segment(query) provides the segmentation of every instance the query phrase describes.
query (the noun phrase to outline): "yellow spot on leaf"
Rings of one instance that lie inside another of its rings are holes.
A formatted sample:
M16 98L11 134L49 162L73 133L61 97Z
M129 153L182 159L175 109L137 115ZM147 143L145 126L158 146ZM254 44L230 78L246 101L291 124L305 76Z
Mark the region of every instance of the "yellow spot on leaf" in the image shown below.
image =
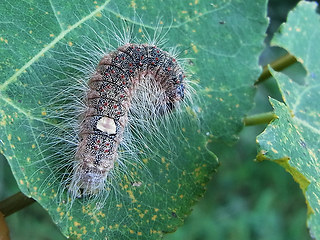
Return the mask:
M42 111L41 113L43 116L47 116L45 115L47 114L46 111Z
M272 152L276 153L277 155L278 151L276 149L272 148L271 147Z
M195 46L192 42L191 44L192 48L195 53L198 53L198 48L197 50L196 44Z
M0 123L1 126L5 126L6 124L6 120L7 116L5 115L4 115L1 120Z
M134 0L132 1L131 2L130 6L135 9L137 6L135 1Z
M134 195L132 191L130 190L126 191L128 192L130 198L132 199L132 203L134 203L138 201L136 200Z
M10 142L12 138L12 135L10 133L7 138Z
M121 204L120 204L115 205L119 208L122 208L122 202Z
M50 37L54 37L54 34L50 34Z
M101 211L96 215L103 217L104 219L105 215L102 211Z
M170 163L167 163L166 166L165 166L167 171L169 171L169 169Z
M80 223L75 221L74 224L75 227L77 227L81 225Z
M308 153L315 159L317 159L317 157L315 153L310 149L308 149Z
M152 220L155 221L157 217L157 215L153 215Z
M73 44L70 40L68 43L69 46L72 46Z
M36 146L35 144L32 144L32 145L33 150Z
M24 185L24 181L20 179L19 182L21 185Z
M147 164L148 163L148 159L144 158L143 160L142 158L143 163Z

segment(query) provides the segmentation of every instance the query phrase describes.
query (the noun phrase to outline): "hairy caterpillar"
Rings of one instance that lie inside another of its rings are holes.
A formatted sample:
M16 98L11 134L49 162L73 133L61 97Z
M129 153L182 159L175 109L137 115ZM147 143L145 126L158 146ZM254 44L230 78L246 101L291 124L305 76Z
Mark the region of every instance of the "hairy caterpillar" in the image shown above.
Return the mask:
M117 158L118 147L123 137L123 133L128 121L128 115L135 93L140 97L141 103L133 102L133 104L146 104L142 101L148 101L148 109L143 109L155 117L167 113L172 110L177 103L184 98L184 85L183 81L184 75L182 68L177 64L175 59L166 52L154 46L148 45L127 44L120 47L115 51L109 53L102 58L95 72L89 81L89 89L86 99L86 104L87 108L83 115L81 123L79 136L80 140L75 157L77 161L74 167L71 186L70 190L74 193L77 188L86 195L93 194L103 187L105 180L112 169ZM136 106L133 108L138 108L142 106Z

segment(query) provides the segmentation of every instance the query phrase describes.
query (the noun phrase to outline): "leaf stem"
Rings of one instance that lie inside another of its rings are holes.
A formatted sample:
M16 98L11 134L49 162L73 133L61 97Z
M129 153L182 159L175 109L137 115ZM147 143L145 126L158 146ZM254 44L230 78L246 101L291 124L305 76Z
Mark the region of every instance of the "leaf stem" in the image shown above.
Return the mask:
M269 64L274 70L279 71L297 62L296 58L293 56L289 54L287 54L283 56L274 61ZM255 83L255 85L256 85L262 82L267 79L271 76L271 74L268 69L268 66L264 66L263 69L263 71L258 79Z
M272 120L277 118L277 115L273 112L268 112L266 113L256 114L251 116L245 117L243 121L245 126L249 126L263 124L267 124Z
M35 202L35 200L26 196L21 192L19 192L15 194L4 200L0 202L0 212L2 212L5 217L6 217L28 206Z

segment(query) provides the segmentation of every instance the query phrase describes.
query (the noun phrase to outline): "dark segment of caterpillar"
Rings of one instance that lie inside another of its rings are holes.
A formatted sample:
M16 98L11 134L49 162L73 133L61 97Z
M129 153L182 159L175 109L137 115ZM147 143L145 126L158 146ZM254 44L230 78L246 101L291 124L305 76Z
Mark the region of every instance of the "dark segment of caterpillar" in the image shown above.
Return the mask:
M142 86L151 86L152 89L148 89L148 94L153 96L147 100L151 102L153 107L150 111L150 117L162 115L174 109L178 102L184 98L184 72L175 59L167 52L162 50L157 47L146 44L125 44L116 50L105 55L100 61L95 72L91 77L88 84L89 90L86 95L85 103L87 107L86 111L81 115L79 137L80 141L76 153L72 179L68 190L76 197L82 196L95 194L103 189L109 172L114 168L114 164L117 159L117 152L126 126L128 121L128 115L134 94L137 94L137 89Z

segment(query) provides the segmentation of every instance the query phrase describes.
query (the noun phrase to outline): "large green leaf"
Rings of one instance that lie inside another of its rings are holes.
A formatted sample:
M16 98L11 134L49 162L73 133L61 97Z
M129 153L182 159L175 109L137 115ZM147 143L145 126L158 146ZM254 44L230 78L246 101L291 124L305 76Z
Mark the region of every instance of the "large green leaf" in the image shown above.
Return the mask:
M258 138L258 142L260 150L259 159L269 159L275 161L281 165L289 172L300 185L305 195L307 201L309 213L308 220L311 235L320 240L320 222L319 205L320 195L319 172L320 120L320 108L319 104L320 92L319 84L320 72L319 66L320 52L320 30L319 28L320 18L316 11L317 3L300 2L296 8L289 14L287 22L280 28L280 32L276 34L272 42L273 44L284 48L296 57L304 66L307 72L304 84L300 85L293 81L286 75L272 71L273 75L277 81L285 104L279 102L275 100L270 100L279 119L274 120Z
M205 147L213 138L233 142L242 127L242 118L252 106L254 90L253 83L259 74L258 57L263 47L264 33L267 25L265 0L244 2L220 1L211 4L205 1L197 1L190 2L178 1L168 7L168 1L91 1L78 0L72 1L54 1L30 2L22 1L4 1L0 2L1 30L1 43L0 127L1 151L7 158L20 188L25 194L34 198L47 210L66 236L88 239L121 239L125 238L156 239L165 233L174 231L191 211L191 207L204 192L206 183L217 166L216 157ZM110 194L103 209L96 212L94 204L89 205L78 199L70 210L56 199L60 184L52 178L52 164L58 160L50 156L55 153L60 153L62 148L53 148L47 138L55 121L49 118L52 109L48 105L49 98L65 90L51 85L59 86L60 80L66 78L69 55L90 54L93 41L102 47L103 41L116 45L109 31L113 25L121 30L123 20L135 27L133 34L137 40L144 41L139 28L151 34L156 30L157 16L160 16L169 46L176 46L183 51L183 56L191 58L187 67L195 74L190 79L198 83L194 108L198 113L200 119L194 119L189 110L182 114L178 130L175 125L160 129L164 134L157 139L145 133L145 138L151 141L161 140L170 142L170 150L153 148L154 154L150 154L150 150L142 149L146 154L140 154L146 168L129 170L127 174L138 178L143 184L139 187L133 185L123 172L123 177Z

